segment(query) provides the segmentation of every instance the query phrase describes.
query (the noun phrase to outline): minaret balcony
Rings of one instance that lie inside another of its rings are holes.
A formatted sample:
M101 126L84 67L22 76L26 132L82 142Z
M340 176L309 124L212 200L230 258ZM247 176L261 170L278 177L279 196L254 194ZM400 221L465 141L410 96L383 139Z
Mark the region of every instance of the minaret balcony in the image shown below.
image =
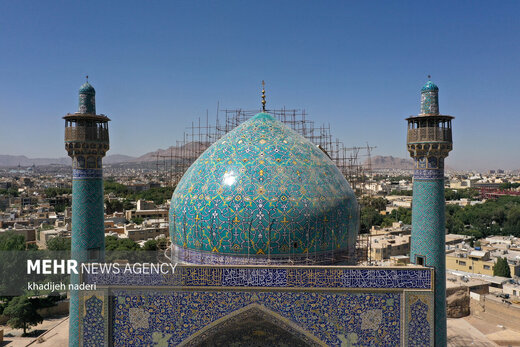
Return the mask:
M450 128L428 127L422 127L418 128L408 129L407 138L407 143L436 142L452 142L452 133Z
M96 127L65 127L65 142L88 142L109 143L109 133L108 128Z

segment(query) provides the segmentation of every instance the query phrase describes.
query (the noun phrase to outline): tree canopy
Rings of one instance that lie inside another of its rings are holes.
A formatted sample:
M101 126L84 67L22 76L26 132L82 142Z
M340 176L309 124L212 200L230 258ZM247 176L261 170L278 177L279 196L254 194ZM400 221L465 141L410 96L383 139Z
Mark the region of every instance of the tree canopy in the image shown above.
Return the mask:
M126 186L122 184L116 182L112 180L104 180L104 189L105 193L112 193L119 197L124 198L128 200L135 201L141 199L154 201L157 204L162 204L165 200L170 199L174 191L175 187L162 187L152 188L138 192L133 192Z
M61 236L57 236L50 239L46 242L47 249L51 251L70 251L71 249L71 238L66 238Z
M462 207L455 205L446 205L446 227L450 233L463 234L472 236L477 238L487 237L493 235L512 235L520 238L520 197L504 196L494 200L489 200L484 203L471 206Z
M0 251L21 251L26 249L25 240L25 236L17 234L13 231L8 231L0 234Z
M510 268L509 266L506 258L499 257L498 256L497 261L493 267L493 275L496 276L511 278Z
M31 326L37 325L43 321L43 319L37 312L37 306L36 302L32 299L30 299L26 296L21 296L17 297L14 297L8 304L3 313L8 319L7 324L11 327L15 329L23 328L23 335L26 335L26 330Z

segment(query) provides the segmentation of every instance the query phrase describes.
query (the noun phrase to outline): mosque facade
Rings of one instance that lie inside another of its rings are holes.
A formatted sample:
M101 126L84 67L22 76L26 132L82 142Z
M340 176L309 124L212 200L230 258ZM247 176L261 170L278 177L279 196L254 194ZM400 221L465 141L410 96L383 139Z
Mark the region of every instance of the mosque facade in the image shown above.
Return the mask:
M412 238L412 259L415 264L407 267L372 267L354 266L354 250L359 227L359 207L352 189L326 153L270 115L264 111L240 125L209 147L186 172L173 194L169 213L172 263L178 263L175 272L139 274L111 273L83 274L78 280L83 283L96 284L97 290L78 292L76 307L71 299L71 345L92 346L240 346L284 345L289 346L424 346L445 345L445 328L437 315L445 289L437 279L445 269L433 258L443 254L436 243L442 238L434 233L443 232L443 215L436 215L444 205L439 167L428 166L434 151L426 151L423 159L418 155L417 162L426 162L426 170L437 169L434 184L430 185L431 178L418 167L414 176L414 220ZM85 243L75 228L73 218L73 245L87 255L89 249L102 247L100 242ZM409 124L408 147L414 149L410 129L422 129L423 118L439 125L438 114L422 112L416 126ZM95 241L100 234L93 226L90 231ZM438 95L423 93L423 99ZM83 262L97 259L82 257ZM443 154L437 154L438 163Z

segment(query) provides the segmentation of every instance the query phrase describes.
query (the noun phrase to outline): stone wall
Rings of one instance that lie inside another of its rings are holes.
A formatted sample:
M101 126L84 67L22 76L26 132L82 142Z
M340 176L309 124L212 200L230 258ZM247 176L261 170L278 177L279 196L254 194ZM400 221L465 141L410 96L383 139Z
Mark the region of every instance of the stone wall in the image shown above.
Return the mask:
M470 314L470 300L469 287L455 287L446 289L447 313L447 318L459 318L467 316Z

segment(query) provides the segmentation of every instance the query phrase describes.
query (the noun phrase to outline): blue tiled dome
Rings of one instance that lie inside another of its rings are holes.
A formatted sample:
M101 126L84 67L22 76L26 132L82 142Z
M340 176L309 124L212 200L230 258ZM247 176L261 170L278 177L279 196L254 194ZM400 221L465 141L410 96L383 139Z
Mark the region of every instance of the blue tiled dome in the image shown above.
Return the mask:
M324 263L348 256L352 256L359 227L358 206L354 193L342 174L324 152L296 132L266 113L261 113L239 126L208 148L187 171L179 183L172 197L170 211L170 236L179 260L192 263L231 263L302 262L315 261Z
M95 95L95 90L93 86L87 82L86 82L80 87L79 92L79 94L88 94Z
M439 90L438 86L433 83L434 82L429 81L421 88L421 92L433 91L437 91Z

